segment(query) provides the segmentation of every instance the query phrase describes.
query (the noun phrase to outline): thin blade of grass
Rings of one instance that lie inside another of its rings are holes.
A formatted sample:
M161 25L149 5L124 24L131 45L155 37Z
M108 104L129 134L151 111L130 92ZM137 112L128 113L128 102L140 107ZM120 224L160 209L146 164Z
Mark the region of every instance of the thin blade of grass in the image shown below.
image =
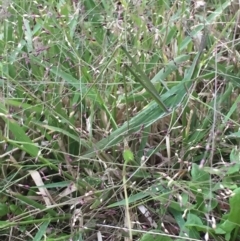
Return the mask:
M130 55L126 49L122 46L121 47L122 49L130 60L136 69L137 71L140 75L140 77L138 77L138 76L130 67L126 65L126 67L134 76L137 81L150 93L152 97L165 112L169 112L168 108L165 105L160 98L159 93L157 92L155 87L142 70L138 66L134 60Z

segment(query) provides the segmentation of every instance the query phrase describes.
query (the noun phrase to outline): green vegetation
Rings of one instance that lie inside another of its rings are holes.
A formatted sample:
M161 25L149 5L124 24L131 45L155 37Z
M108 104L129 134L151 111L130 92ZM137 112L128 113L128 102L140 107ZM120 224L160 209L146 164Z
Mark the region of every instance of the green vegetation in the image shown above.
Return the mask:
M239 58L240 15L238 1L222 0L203 1L177 0L134 0L130 1L100 0L38 0L34 1L18 0L2 0L0 11L0 135L0 236L2 240L62 241L66 240L83 241L91 240L158 241L189 240L240 241L240 154L239 137L240 102L239 91L240 83Z

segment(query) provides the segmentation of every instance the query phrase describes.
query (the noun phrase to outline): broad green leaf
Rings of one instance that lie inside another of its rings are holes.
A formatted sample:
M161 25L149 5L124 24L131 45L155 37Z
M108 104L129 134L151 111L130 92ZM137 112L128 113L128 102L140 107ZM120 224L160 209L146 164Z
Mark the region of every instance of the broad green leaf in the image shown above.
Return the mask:
M230 161L232 164L232 165L228 167L227 175L228 173L229 175L235 173L239 171L240 167L240 154L239 150L238 150L235 148L231 151L230 156Z
M240 168L240 164L235 164L233 165L228 167L227 170L227 174L229 175L239 172Z
M22 209L19 205L11 204L10 203L9 208L14 215L19 215L23 213L24 211Z
M194 214L188 213L187 218L187 220L185 224L185 227L189 229L189 230L188 234L190 238L199 239L200 239L200 234L196 228L195 225L203 225L203 224L200 218ZM190 224L191 226L188 225Z
M19 147L29 154L33 157L35 157L38 155L39 151L39 150L35 143L33 143L31 139L26 135L24 130L23 129L15 120L6 118L7 117L3 117L4 120L10 131L11 131L15 138L15 140L8 139L7 141L13 145L15 145Z
M233 163L239 163L240 161L240 154L239 150L235 149L233 149L230 154L230 161Z
M210 180L210 176L209 173L206 172L202 169L195 163L193 163L192 166L191 174L192 176L192 180L196 182L203 182L208 181Z
M203 225L202 220L197 215L190 213L188 213L187 218L186 224L184 225L188 226L189 224L194 225L194 224L199 225Z
M141 238L140 241L173 241L172 239L165 234L163 234L165 233L161 234L162 231L158 230L152 230L152 232L156 232L156 234L149 233L145 233ZM158 232L160 233L157 233Z
M174 217L180 229L180 231L179 236L183 236L184 234L185 232L186 234L187 228L185 227L185 223L186 223L184 219L182 214L182 210L180 211L177 210L172 208L169 208L169 210Z
M240 188L238 188L233 191L234 196L230 198L230 202L229 200L230 206L230 212L227 219L224 223L220 225L220 228L227 232L230 232L238 226L240 226L240 204Z
M232 133L226 137L230 138L240 138L240 131Z
M0 204L0 217L1 217L5 216L8 212L9 210L8 209L8 205L1 203Z

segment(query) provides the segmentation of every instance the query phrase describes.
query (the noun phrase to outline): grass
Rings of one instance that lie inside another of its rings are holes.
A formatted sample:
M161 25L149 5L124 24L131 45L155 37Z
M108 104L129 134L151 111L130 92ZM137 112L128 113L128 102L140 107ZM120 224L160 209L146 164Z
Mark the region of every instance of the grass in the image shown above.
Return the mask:
M176 240L221 240L235 241L240 240L239 227L240 223L239 210L240 195L239 120L239 7L237 1L218 0L210 1L144 1L83 0L79 1L57 0L22 1L3 1L0 11L0 82L1 88L0 116L1 137L0 154L0 240L79 240L169 241Z

